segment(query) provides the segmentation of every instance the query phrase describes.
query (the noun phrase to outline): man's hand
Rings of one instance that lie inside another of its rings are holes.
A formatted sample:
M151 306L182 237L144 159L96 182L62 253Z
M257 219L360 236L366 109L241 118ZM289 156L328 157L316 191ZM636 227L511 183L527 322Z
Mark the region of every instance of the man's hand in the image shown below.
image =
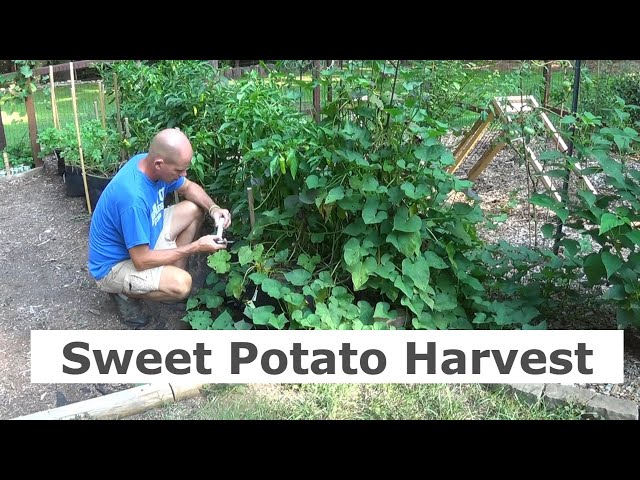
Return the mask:
M215 240L216 237L213 235L205 235L200 238L196 241L199 251L204 252L214 252L218 250L225 249L227 244L223 243L217 243Z
M227 209L217 208L212 208L210 212L211 217L213 220L215 225L222 223L224 228L227 229L231 224L231 217L230 213Z

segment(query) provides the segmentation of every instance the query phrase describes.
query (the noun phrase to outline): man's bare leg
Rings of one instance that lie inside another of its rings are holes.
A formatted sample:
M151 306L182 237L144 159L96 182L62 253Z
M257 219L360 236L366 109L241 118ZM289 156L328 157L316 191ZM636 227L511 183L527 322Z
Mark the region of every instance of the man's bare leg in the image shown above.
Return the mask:
M133 298L142 298L147 300L167 302L178 302L186 299L189 295L191 290L192 280L191 276L186 270L170 265L166 265L162 270L160 280L159 290L140 295L127 295Z
M195 238L204 220L204 215L202 210L193 202L186 200L177 204L174 209L170 229L170 237L175 239L177 246L182 246L191 243ZM187 262L187 256L173 263L174 266L186 270Z

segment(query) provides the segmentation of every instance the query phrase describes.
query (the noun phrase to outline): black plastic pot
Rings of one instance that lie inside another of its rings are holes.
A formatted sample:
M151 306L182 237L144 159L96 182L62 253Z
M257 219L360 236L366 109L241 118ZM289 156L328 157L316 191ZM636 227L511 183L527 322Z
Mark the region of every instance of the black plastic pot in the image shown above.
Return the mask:
M63 178L65 185L66 195L70 197L75 197L84 196L84 187L81 168L77 166L73 166L65 165Z
M94 211L96 207L98 200L112 177L103 177L91 175L87 175L87 185L89 192L89 197L92 211Z
M70 197L80 197L85 195L84 186L81 168L76 166L65 166L64 176L66 191L66 195ZM87 185L89 193L89 198L92 211L95 210L98 200L112 177L105 177L87 174Z
M63 157L61 155L61 151L59 150L54 150L54 153L57 160L57 171L58 175L63 176L65 173L65 161Z

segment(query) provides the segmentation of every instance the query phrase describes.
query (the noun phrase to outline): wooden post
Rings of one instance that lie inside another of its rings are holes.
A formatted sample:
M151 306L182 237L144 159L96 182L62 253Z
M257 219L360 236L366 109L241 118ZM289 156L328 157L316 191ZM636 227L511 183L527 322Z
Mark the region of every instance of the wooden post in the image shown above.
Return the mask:
M7 152L5 151L3 151L3 156L5 168L6 176L9 177L11 176L11 170Z
M51 64L49 67L50 91L51 102L52 112L52 116L54 128L60 129L59 121L57 111L57 107L55 93L55 87L53 70L53 66Z
M100 117L98 109L98 105L97 101L94 101L94 110L95 112L96 120L100 120Z
M121 139L123 139L123 130L121 117L119 91L117 78L117 74L113 73L114 92L116 107L116 119L117 129ZM126 155L125 151L121 147L120 152L121 159L122 161L126 160Z
M316 85L313 90L313 110L314 119L317 123L320 121L321 95L320 85ZM313 77L314 83L319 81L320 71L320 60L313 60Z
M176 402L199 395L205 384L182 385L161 383L162 384L148 384L79 402L72 403L64 406L18 417L14 420L39 420L108 419L115 420L142 413L165 404Z
M543 102L543 107L546 109L549 103L549 98L551 90L552 82L552 77L551 60L545 60L544 62L543 73L545 81L545 86Z
M0 150L3 150L7 145L7 144L2 117L1 106L0 109Z
M36 167L43 167L43 160L39 158L40 154L40 147L37 141L37 135L38 135L34 100L32 93L25 98L26 111L28 119L29 129L29 135L31 143L32 155L33 160ZM29 89L31 80L27 78L27 89Z
M78 117L76 100L75 87L74 75L73 62L70 62L70 71L71 89L72 103L74 115L74 118L77 136L82 175L85 192L85 197L89 214L91 215L92 211L90 201L86 177L86 172L84 164L81 136Z
M98 82L99 92L99 99L101 114L102 126L105 130L106 129L106 125L105 104L105 99L104 86L101 80Z
M489 127L495 116L490 110L485 120L478 119L467 135L463 140L454 153L455 163L448 169L449 173L455 173L464 160L476 145Z
M332 75L330 78L329 84L327 88L327 102L332 102ZM327 60L327 65L330 69L333 65L333 61L331 60Z
M247 187L248 203L250 222L251 227L251 231L253 231L255 224L255 220L254 199L252 189L251 187Z
M130 134L128 117L126 117L124 118L125 132L125 138L130 138Z

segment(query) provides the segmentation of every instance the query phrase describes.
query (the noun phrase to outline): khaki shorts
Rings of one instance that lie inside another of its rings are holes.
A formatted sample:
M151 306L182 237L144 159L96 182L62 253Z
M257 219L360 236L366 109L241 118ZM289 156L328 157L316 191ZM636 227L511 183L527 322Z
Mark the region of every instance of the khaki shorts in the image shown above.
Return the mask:
M109 293L118 293L140 295L159 290L161 273L164 266L161 266L141 271L136 269L131 259L127 259L114 265L108 274L104 277L96 282L100 290ZM170 239L170 229L175 204L164 209L164 222L162 230L155 245L154 250L161 250L165 249L176 248L175 239Z

